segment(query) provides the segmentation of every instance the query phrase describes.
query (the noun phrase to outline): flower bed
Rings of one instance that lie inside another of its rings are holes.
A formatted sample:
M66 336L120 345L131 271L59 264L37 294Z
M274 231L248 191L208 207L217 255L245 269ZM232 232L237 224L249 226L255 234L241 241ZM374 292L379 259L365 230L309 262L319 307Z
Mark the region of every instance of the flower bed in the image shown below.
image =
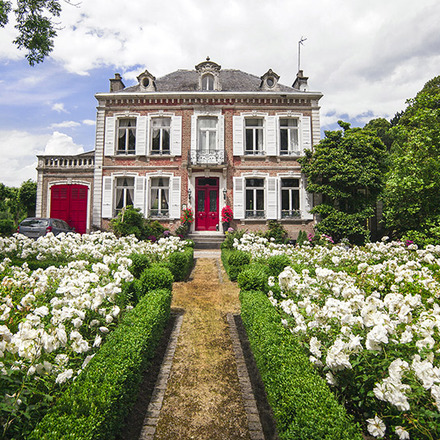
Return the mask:
M122 317L133 308L134 303L149 289L129 288L134 277L130 271L134 251L149 257L147 263L162 261L176 251L185 255L185 263L193 260L184 247L185 243L175 238L162 239L155 243L139 242L132 237L118 239L112 234L100 233L89 236L74 234L64 237L45 236L35 241L19 235L0 242L1 252L15 259L32 258L64 261L64 265L31 271L25 262L22 266L13 266L7 256L0 264L0 388L3 396L0 407L0 416L3 438L26 438L35 423L45 412L56 396L60 395L80 374L97 352L109 332L116 328ZM172 258L166 262L174 269Z
M362 248L338 246L295 247L275 245L261 238L248 234L235 243L235 248L250 253L254 261L267 260L270 256L282 254L290 256L291 264L277 277L269 280L269 300L281 315L283 324L308 353L309 359L368 433L376 438L415 439L440 439L440 333L440 246L430 246L421 251L414 245L394 242L373 243Z

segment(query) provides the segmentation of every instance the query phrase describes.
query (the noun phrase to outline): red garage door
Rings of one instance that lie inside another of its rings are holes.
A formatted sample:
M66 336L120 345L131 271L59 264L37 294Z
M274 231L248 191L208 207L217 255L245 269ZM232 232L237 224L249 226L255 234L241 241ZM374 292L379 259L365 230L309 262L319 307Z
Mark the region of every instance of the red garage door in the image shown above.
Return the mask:
M58 218L65 221L78 232L82 234L86 232L87 220L87 199L88 187L84 185L56 185L51 187L51 211L50 216L53 218Z

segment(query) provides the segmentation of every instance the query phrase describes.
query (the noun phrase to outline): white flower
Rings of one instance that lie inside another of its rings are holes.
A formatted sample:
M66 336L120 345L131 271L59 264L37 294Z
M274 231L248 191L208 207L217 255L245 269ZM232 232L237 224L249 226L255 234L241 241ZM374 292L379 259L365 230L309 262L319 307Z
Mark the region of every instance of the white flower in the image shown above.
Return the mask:
M395 429L396 434L399 436L399 440L405 440L410 439L410 435L409 434L404 428L400 426L396 426Z
M69 369L63 372L58 375L55 381L56 383L60 384L64 383L67 379L69 379L73 376L73 372L74 373L72 369Z
M367 428L369 433L375 437L383 437L385 433L386 429L386 427L383 421L376 415L373 419L368 419L366 420L368 424Z

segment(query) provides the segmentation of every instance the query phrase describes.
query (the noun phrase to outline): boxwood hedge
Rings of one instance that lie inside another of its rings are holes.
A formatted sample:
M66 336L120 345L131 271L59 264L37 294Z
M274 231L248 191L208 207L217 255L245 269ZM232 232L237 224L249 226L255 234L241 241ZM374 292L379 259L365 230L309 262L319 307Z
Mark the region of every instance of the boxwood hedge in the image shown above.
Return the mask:
M171 290L152 290L141 298L137 306L127 313L120 325L109 336L106 342L77 379L72 384L40 422L28 438L30 440L113 440L123 426L124 419L135 400L143 372L152 358L170 314Z
M242 290L240 296L242 310L241 314L258 368L264 383L269 402L273 410L280 438L284 440L302 439L315 440L362 440L359 428L346 413L345 408L339 404L325 382L314 369L307 356L293 335L283 327L280 315L273 307L265 294L259 291L246 291Z

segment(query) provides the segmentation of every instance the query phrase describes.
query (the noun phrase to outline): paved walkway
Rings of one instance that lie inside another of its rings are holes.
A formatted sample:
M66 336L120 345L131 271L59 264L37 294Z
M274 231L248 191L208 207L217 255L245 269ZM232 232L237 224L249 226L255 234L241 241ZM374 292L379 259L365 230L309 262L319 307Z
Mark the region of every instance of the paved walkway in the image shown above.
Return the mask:
M185 283L175 283L173 287L173 310L180 310L175 324L148 409L141 435L139 440L185 440L190 439L205 440L265 440L233 316L239 312L238 287L228 280L220 261L220 250L195 250L196 264L189 281Z

